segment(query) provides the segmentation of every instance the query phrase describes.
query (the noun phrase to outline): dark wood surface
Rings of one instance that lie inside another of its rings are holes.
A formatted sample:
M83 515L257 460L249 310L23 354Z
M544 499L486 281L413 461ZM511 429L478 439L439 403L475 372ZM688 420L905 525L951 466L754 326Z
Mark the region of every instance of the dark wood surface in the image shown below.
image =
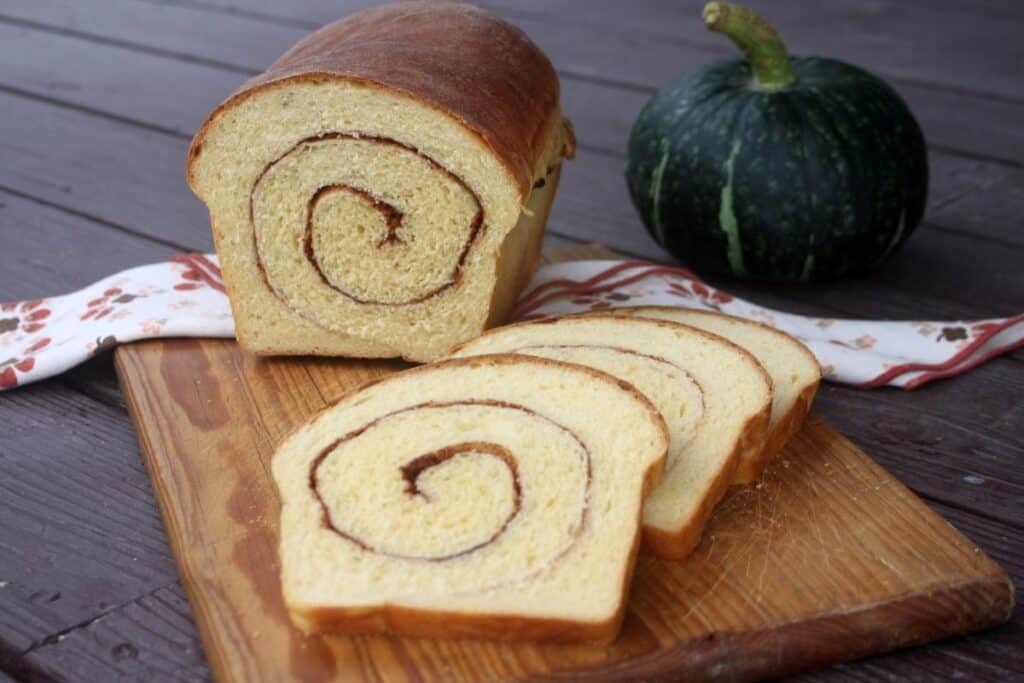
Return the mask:
M306 681L429 681L532 680L546 676L583 681L709 678L739 680L797 672L1003 624L1012 610L1012 588L1004 571L892 476L815 414L777 457L758 486L734 487L715 511L698 548L683 561L662 560L643 552L632 581L623 629L612 646L600 647L376 637L304 637L287 619L280 589L277 557L279 495L270 476L270 458L283 436L355 386L406 366L396 361L301 358L253 359L230 340L157 339L117 348L115 365L210 668L221 682L272 683L293 678ZM580 245L544 252L548 262L615 256L604 247Z
M205 212L183 184L183 158L189 135L213 104L309 30L369 1L360 0L3 0L0 17L0 300L61 293L118 269L165 257L174 250L211 248ZM108 357L99 359L61 378L0 395L0 677L79 680L148 679L206 680L209 676ZM926 222L902 251L878 274L813 288L728 286L731 291L795 312L889 318L979 317L1024 311L1024 8L1015 0L844 0L814 5L798 0L751 1L778 25L795 53L826 54L855 61L889 78L912 105L930 142L932 185ZM482 3L521 25L551 55L562 78L565 106L581 138L578 159L567 167L552 218L549 244L600 241L632 254L665 261L668 257L648 238L628 203L622 178L623 148L630 122L649 94L674 75L730 51L698 23L699 3L670 0L490 0ZM860 392L829 384L819 394L817 410L1004 566L1019 585L1024 575L1024 353L1019 351L966 375L909 393L892 390ZM1012 679L1024 676L1024 614L1019 608L1011 624L986 633L803 675L806 680Z

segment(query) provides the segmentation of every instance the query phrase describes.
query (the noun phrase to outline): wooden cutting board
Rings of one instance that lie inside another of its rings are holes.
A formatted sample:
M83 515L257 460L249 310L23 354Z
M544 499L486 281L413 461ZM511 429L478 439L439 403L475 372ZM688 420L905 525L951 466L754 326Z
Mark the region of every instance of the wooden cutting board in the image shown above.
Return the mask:
M211 668L220 681L425 680L461 681L549 677L594 680L677 678L750 679L851 659L988 627L1009 619L1013 601L1013 585L998 566L871 459L814 414L757 486L734 488L719 507L697 551L683 562L640 556L623 633L610 648L381 637L307 637L289 625L278 584L278 496L269 474L271 454L282 437L321 407L367 379L404 368L400 362L303 358L261 359L244 354L233 341L181 339L140 342L116 349L116 366ZM577 250L548 255L552 261L607 255L607 251Z

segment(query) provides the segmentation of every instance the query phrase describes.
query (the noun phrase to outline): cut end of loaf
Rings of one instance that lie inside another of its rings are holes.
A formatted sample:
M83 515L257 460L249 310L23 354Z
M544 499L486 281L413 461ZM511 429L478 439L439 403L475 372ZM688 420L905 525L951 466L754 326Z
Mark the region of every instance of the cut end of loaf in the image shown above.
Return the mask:
M432 359L457 342L475 336L509 306L532 269L554 188L533 187L554 174L573 141L558 107L558 81L546 58L520 31L480 10L445 4L405 3L362 12L312 34L213 112L190 146L188 169L189 185L207 204L241 342L252 352Z

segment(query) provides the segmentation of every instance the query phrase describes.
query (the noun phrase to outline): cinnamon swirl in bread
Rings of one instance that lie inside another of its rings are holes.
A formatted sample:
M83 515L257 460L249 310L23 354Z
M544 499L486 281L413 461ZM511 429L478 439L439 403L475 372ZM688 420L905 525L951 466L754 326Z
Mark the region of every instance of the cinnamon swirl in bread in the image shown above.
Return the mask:
M187 174L192 189L207 204L241 345L260 354L319 354L428 360L503 319L536 265L545 220L557 185L561 159L572 152L572 133L559 108L559 83L549 60L520 30L473 6L453 3L405 2L365 10L311 34L215 109L191 143Z
M649 401L630 385L586 367L526 356L501 355L439 362L392 375L345 397L289 436L274 455L273 474L282 498L280 550L284 599L294 622L304 630L349 633L388 632L401 634L565 641L610 641L619 629L638 542L642 498L658 481L669 441L665 424Z
M644 543L649 550L669 558L682 558L696 546L715 504L721 499L739 462L751 453L760 453L765 444L772 393L771 381L754 356L723 338L690 327L669 322L610 315L588 315L525 323L494 329L454 350L452 357L499 353L514 353L546 357L590 366L632 383L654 403L670 428L671 443L662 483L645 502L643 521ZM597 400L586 399L574 404L576 411L600 415L614 424L617 414Z

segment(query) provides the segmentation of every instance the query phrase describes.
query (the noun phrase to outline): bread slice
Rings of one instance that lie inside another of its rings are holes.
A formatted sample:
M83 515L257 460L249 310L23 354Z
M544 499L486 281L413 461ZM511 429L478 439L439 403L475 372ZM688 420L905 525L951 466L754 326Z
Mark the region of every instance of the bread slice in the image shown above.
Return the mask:
M773 380L774 391L768 437L764 447L759 451L748 451L740 462L733 476L733 483L740 484L749 483L760 479L769 462L802 426L821 380L821 368L813 353L803 344L788 334L758 322L717 313L670 307L651 306L615 309L615 313L665 320L690 325L719 335L746 349L758 359Z
M392 375L344 397L289 436L274 455L272 468L282 499L280 552L285 603L294 622L306 632L372 633L552 640L570 642L611 641L619 631L639 539L641 503L660 476L669 443L665 423L650 402L631 386L590 368L526 356L506 355L441 362ZM587 404L601 406L601 411L581 410Z
M561 158L572 153L572 132L559 107L559 81L547 57L518 29L478 8L458 3L407 2L369 9L330 25L307 37L213 111L191 144L186 175L194 192L206 203L241 345L258 354L316 354L429 360L505 317L538 261L543 229L558 182Z
M755 359L745 350L715 335L674 323L617 316L598 315L550 319L498 328L454 350L453 357L509 352L541 356L585 364L628 381L649 397L666 419L672 440L663 481L645 503L643 521L645 546L655 553L668 558L682 558L696 546L712 510L726 490L737 463L750 452L760 452L765 443L772 391L770 379ZM577 403L574 408L614 424L618 419L616 412L595 398Z

